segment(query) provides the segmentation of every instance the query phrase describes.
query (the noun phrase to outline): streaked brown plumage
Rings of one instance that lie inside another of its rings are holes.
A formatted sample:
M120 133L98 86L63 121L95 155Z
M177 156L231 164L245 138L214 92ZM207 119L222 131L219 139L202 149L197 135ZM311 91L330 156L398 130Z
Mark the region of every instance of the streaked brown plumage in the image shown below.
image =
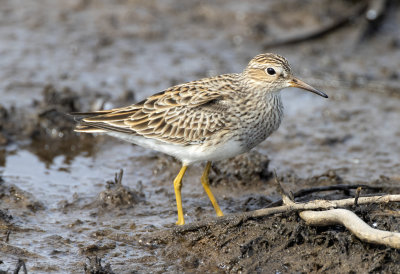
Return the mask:
M75 129L79 132L101 132L150 148L172 155L182 161L183 167L174 182L178 211L178 224L184 223L180 194L181 181L187 166L195 162L208 161L207 165L202 177L202 183L218 215L223 215L208 186L208 174L211 161L221 160L246 152L264 140L279 127L283 113L283 109L280 97L280 90L287 87L297 87L308 90L322 96L327 97L324 93L315 89L292 76L290 67L286 59L279 55L266 53L259 55L252 59L244 71L238 74L226 74L210 78L206 78L172 87L154 95L136 104L126 107L89 113L78 113L88 117L82 119Z

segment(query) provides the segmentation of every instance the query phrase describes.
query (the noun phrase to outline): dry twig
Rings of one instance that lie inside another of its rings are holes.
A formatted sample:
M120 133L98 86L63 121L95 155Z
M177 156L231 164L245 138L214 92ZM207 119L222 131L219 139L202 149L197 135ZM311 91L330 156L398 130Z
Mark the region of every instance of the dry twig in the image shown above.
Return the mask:
M308 225L321 226L325 226L339 224L343 225L361 240L371 243L384 245L392 248L396 248L400 249L400 233L394 232L390 232L372 228L368 225L354 213L352 211L345 209L331 209L323 211L315 211L309 210L301 211L299 215ZM312 204L324 203L329 201L318 200L306 203L301 203L297 204L286 195L285 192L277 178L275 173L275 180L278 192L282 195L282 199L284 204L292 209ZM336 202L352 200L353 205L357 205L362 203L361 201L365 202L370 201L370 203L380 202L383 197L392 198L388 196L398 196L400 202L400 195L392 195L369 197L359 197L362 188L358 186L355 198L342 200L332 201L330 202Z
M358 238L363 241L371 243L384 245L389 247L394 248L400 249L400 233L394 232L385 231L377 229L372 228L368 225L354 213L352 211L345 209L330 209L332 210L320 211L303 211L299 213L300 217L309 225L316 226L323 226L340 224L344 226L354 234Z

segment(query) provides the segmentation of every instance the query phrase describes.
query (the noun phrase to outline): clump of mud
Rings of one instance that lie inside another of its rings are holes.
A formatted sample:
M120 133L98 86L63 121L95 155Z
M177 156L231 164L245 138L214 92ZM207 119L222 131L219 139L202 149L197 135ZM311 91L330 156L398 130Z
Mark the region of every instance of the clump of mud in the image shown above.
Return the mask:
M0 226L3 227L4 227L10 224L13 219L12 215L8 214L9 213L5 210L1 209L0 212Z
M5 146L11 143L17 139L23 139L18 137L25 132L25 126L29 126L26 119L27 117L20 112L22 111L17 111L16 107L11 106L7 108L0 104L0 148Z
M17 109L13 106L6 108L0 105L0 115L1 145L11 141L18 141L26 139L40 140L56 139L72 135L73 119L67 114L77 110L80 100L76 93L67 88L61 91L55 90L52 85L47 85L42 92L42 99L33 101L32 105Z
M107 97L100 94L92 95L85 97L80 96L74 91L68 88L60 90L55 89L52 85L48 85L43 88L41 99L37 99L33 101L32 105L21 108L17 108L13 106L6 108L0 104L0 148L12 143L16 143L23 147L32 151L42 160L47 163L51 163L54 158L59 155L66 155L67 161L82 152L89 152L93 149L94 140L93 136L88 134L80 135L73 131L76 123L70 113L81 109L87 105L91 106L104 97L103 103Z
M272 174L268 169L269 165L269 157L255 150L253 150L248 153L242 154L230 159L213 163L209 178L211 185L235 185L236 187L254 184L265 181L271 178Z
M89 260L89 264L85 264L84 269L84 273L87 274L114 274L114 272L113 272L110 264L108 263L104 266L102 265L101 258L95 257L89 257L88 260Z
M21 208L28 209L29 214L33 214L40 210L46 209L43 203L39 201L30 193L22 190L17 186L13 184L5 184L4 181L0 181L0 199L2 203L6 204L8 208Z
M80 100L78 94L67 87L60 91L56 90L53 86L49 85L44 88L42 93L43 99L39 101L36 100L32 103L36 111L36 123L30 134L32 139L36 140L47 139L57 139L73 135L73 129L74 125L72 116L68 114L76 111L80 108Z
M108 208L106 209L115 208L126 208L131 207L135 205L140 202L144 201L144 195L140 186L138 191L131 190L129 187L123 185L122 182L123 173L122 168L119 173L115 175L115 179L113 180L107 181L106 189L100 193L96 202L101 208Z

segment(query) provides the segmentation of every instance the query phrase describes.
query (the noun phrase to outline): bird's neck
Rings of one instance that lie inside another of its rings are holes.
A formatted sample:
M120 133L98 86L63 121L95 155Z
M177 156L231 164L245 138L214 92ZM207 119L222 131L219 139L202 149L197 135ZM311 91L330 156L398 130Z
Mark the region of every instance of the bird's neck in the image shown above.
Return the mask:
M240 119L242 121L241 126L243 130L242 140L247 150L252 148L264 140L273 132L279 128L283 115L283 107L281 101L280 92L267 93L263 96L258 96L258 98L254 96L243 101L241 106L242 112Z

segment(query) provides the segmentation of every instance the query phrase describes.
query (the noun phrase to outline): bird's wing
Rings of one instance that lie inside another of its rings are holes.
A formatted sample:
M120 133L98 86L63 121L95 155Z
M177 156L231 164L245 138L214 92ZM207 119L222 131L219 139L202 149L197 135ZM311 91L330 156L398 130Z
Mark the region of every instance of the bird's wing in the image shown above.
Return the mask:
M82 132L105 132L112 131L131 134L138 135L163 141L185 144L201 143L217 132L226 129L232 117L229 118L226 111L229 107L225 102L224 91L233 90L232 82L211 81L213 78L205 80L200 80L172 87L164 91L149 97L141 102L127 107L110 110L106 113L102 111L96 115L82 119L76 130Z

